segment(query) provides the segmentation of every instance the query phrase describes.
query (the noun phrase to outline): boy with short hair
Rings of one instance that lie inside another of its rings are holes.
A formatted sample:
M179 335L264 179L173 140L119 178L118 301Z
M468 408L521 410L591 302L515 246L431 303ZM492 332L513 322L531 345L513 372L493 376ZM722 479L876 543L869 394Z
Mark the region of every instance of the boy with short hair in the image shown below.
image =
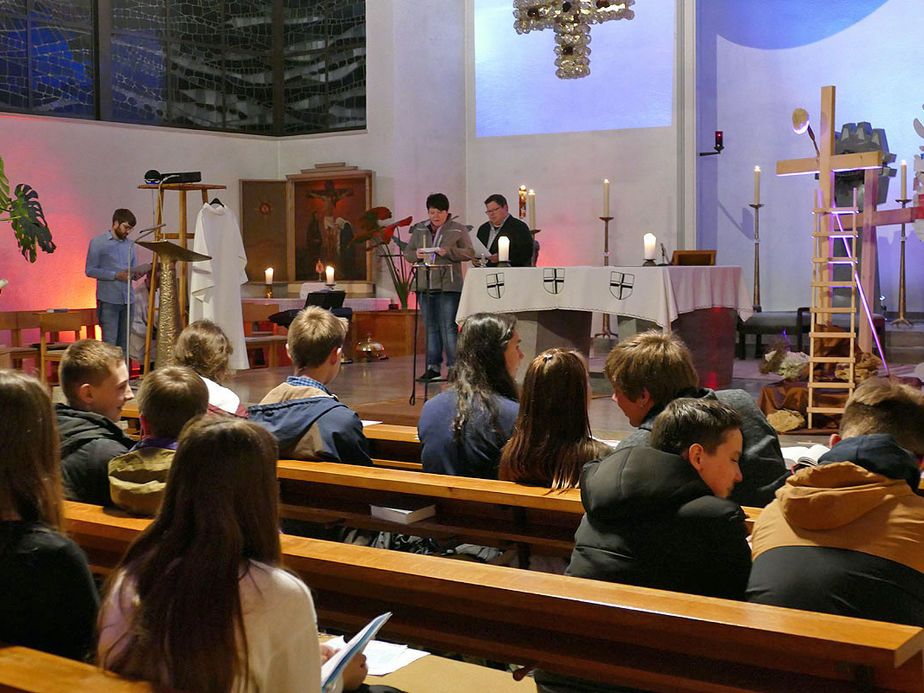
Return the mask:
M134 398L129 385L129 377L122 351L117 346L90 339L82 339L71 344L64 353L59 369L59 380L68 404L56 404L56 414L61 443L62 475L66 495L70 500L102 505L111 505L108 478L108 464L110 459L127 451L135 443L118 425L124 403Z
M322 308L311 306L301 311L289 327L286 349L293 363L294 374L268 393L259 404L248 408L249 418L267 428L279 441L280 457L371 465L368 442L364 435L359 417L328 390L327 386L339 374L341 353L347 330L347 321Z
M108 470L111 496L114 503L126 510L141 515L154 516L160 506L166 481L181 430L192 419L208 412L208 389L201 377L189 368L178 366L156 369L144 377L138 396L142 439L126 453L110 460Z

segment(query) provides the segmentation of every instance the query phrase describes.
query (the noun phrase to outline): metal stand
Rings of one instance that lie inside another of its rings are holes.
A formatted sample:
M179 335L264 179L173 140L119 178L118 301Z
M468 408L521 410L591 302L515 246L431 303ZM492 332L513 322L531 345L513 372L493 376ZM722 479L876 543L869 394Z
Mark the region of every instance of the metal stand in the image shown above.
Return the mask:
M910 327L914 324L905 317L906 303L906 275L905 271L906 263L905 247L906 241L906 224L902 222L901 227L900 250L900 267L899 290L899 313L897 318L892 321L892 325ZM901 204L903 210L911 200L910 198L902 198L894 200Z
M749 203L749 205L754 211L754 271L753 308L754 312L761 312L760 283L759 236L759 209L765 205L758 203Z
M426 296L425 300L429 300L432 292L431 277L432 265L421 262L413 264L411 269L412 277L410 284L419 286L418 277L420 268L424 268L426 276L426 290L422 292L417 289L417 306L415 312L413 346L411 393L408 401L410 405L416 404L416 388L418 383L416 375L417 369L417 346L420 310L420 297L422 293ZM424 391L424 403L428 398L428 391L430 382L444 382L443 378L423 381ZM425 328L424 337L424 361L426 361L426 356L429 344L429 335ZM429 363L424 366L429 368Z
M598 218L604 222L604 255L603 266L609 266L609 222L615 218L611 216L603 216ZM617 335L611 331L610 320L610 315L604 312L602 320L602 328L601 332L593 335L594 338L618 339Z

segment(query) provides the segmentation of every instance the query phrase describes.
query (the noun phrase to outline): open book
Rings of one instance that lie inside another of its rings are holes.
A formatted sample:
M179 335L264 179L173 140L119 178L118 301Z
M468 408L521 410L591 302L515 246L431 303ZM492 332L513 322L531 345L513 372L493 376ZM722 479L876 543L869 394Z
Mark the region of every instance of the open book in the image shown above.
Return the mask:
M345 647L341 649L321 666L321 679L322 691L326 692L332 689L334 683L352 658L363 650L367 643L372 640L393 613L387 612L374 619L368 624L348 642Z

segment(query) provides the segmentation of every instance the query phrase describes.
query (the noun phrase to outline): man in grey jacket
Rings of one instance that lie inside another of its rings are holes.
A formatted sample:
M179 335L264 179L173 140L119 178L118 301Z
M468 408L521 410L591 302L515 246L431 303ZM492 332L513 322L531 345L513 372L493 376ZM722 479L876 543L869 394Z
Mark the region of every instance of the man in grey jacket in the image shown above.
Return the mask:
M426 329L427 343L427 368L419 380L424 381L438 379L441 375L441 365L445 351L447 369L451 368L455 360L458 329L455 320L460 300L463 281L461 263L474 257L471 241L467 227L450 218L448 197L442 193L432 193L426 199L429 221L416 224L410 230L410 239L404 250L407 261L419 263L414 287Z
M717 399L732 407L742 418L743 451L739 463L743 480L737 485L729 498L741 505L762 507L772 500L775 490L783 483L788 474L784 464L777 434L747 392L737 389L716 391L698 387L698 379L689 350L678 338L655 331L649 331L634 335L616 345L607 358L604 370L614 389L613 399L637 429L619 443L620 448L649 444L654 419L674 398L685 397Z

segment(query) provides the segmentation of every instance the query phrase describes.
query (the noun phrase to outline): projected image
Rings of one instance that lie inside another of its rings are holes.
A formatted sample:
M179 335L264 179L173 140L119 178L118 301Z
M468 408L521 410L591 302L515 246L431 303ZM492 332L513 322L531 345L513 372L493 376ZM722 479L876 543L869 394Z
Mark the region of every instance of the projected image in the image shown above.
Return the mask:
M670 126L672 121L672 98L674 63L674 0L638 0L632 7L636 15L632 20L621 19L591 26L590 76L579 79L562 80L555 76L554 34L550 29L519 35L513 29L513 4L508 0L474 0L476 136L481 137Z

